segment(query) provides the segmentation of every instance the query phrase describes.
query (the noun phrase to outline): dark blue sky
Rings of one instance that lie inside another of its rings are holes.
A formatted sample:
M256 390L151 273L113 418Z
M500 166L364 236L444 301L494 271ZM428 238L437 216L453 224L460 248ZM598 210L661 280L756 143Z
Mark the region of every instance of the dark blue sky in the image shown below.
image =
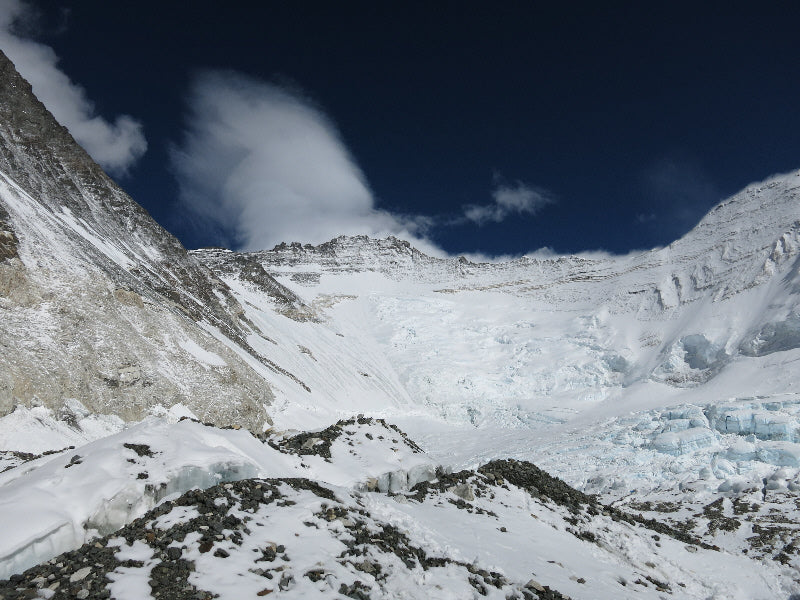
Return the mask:
M720 3L611 3L612 7L582 3L423 3L167 2L49 1L36 2L43 16L37 39L55 49L64 73L86 89L101 115L129 114L142 121L149 150L119 183L189 248L218 243L212 230L193 224L177 202L178 187L170 166L169 149L181 140L191 79L199 68L225 68L303 91L334 121L343 139L368 181L380 209L437 218L427 236L446 251L519 254L546 246L560 252L600 249L618 252L666 244L687 231L719 200L766 176L800 167L800 35L800 9ZM497 177L546 190L556 200L535 214L515 214L498 223L479 225L454 219L466 204L488 204Z

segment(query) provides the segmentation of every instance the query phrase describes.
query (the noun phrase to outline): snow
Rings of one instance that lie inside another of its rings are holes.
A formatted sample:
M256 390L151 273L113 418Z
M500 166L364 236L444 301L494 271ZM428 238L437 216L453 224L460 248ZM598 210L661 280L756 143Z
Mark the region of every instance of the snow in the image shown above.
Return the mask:
M394 431L377 424L345 426L353 435L344 434L331 445L333 461L329 462L318 456L287 455L258 440L245 430L221 430L187 420L176 422L152 416L139 424L64 453L47 456L0 474L0 528L4 533L0 546L0 579L78 546L96 535L108 534L143 514L162 500L195 488L205 489L218 483L256 477L310 477L338 485L363 486L370 477L379 479L390 471L403 481L394 488L408 489L411 472L411 483L430 477L436 468L425 455L413 451ZM145 447L152 456L142 455L124 444ZM41 443L46 443L47 436L39 431ZM58 432L49 439L60 443ZM5 419L0 419L0 431L6 426ZM375 444L368 444L368 435L373 436Z
M100 236L95 232L85 223L74 217L69 208L63 206L61 214L57 215L67 226L96 248L106 256L110 258L117 264L123 268L128 269L134 267L135 263L120 249L106 239Z
M290 384L277 388L272 420L281 428L305 425L308 411L322 419L358 412L384 416L419 414L454 423L534 428L568 420L599 404L620 406L630 396L632 405L641 400L636 388L656 380L664 385L649 387L648 398L666 406L677 389L711 384L713 397L728 398L743 389L723 380L743 379L744 347L770 323L784 323L794 301L784 285L797 250L795 174L744 191L711 214L688 235L667 248L624 257L525 259L504 263L476 264L418 256L386 239L338 238L318 252L297 248L250 254L270 273L321 315L322 323L298 323L274 316L271 301L248 284L228 275L225 279L253 321L274 342L258 349L296 374L312 389L311 396L296 393ZM784 365L791 360L785 353L774 362L760 361L758 386L745 386L763 393L783 392L791 385ZM358 348L360 361L376 365L361 372L390 378L391 386L367 390L339 387L357 368L348 353ZM754 206L769 205L769 218L757 227L744 226ZM759 279L763 260L773 255L773 277ZM294 346L307 348L316 360L298 356ZM739 246L730 244L733 234L742 238ZM780 350L794 352L788 340Z
M437 457L414 450L396 431L372 420L341 425L341 434L330 444L330 460L318 455L295 455L282 453L242 430L220 430L187 420L153 418L65 453L43 458L0 475L0 525L5 533L0 548L0 577L5 577L127 523L157 504L189 489L252 477L308 477L334 486L339 503L369 512L369 518L394 525L426 552L497 571L512 581L525 582L532 578L575 598L659 597L654 589L633 585L643 571L658 580L683 583L680 593L691 598L756 598L789 597L789 580L776 564L757 562L743 556L702 550L688 553L683 544L662 536L659 543L610 518L598 517L588 525L602 539L598 546L569 534L564 509L539 502L517 488L492 487L492 496L475 497L469 504L495 514L472 514L447 501L448 495L421 503L403 498L402 493L417 481L435 478ZM638 477L641 490L678 489L670 480L686 485L686 474L694 472L706 493L744 493L764 477L786 492L800 472L794 464L753 477L742 456L737 464L714 458L744 443L758 446L759 456L749 458L754 464L769 459L778 466L790 442L756 440L699 426L710 409L686 405L667 410L654 410L610 420L582 435L519 435L527 430L485 430L438 425L428 419L408 418L408 424L455 470L466 462L507 455L531 456L544 467L559 465L568 480L580 471L585 482L607 473L610 483L601 490L613 495L615 488L628 490ZM220 546L230 553L222 569L213 553L198 552L195 533L183 540L183 556L196 564L189 582L230 599L278 586L251 572L252 550L273 543L285 545L294 582L283 593L288 598L330 593L327 581L350 584L366 576L330 559L344 550L341 540L349 534L346 524L334 522L320 529L305 526L321 509L320 497L283 487L296 504L247 516L253 520L243 546L223 542ZM380 557L390 575L380 586L394 597L456 598L471 594L459 567L413 572L411 578L391 576L402 571L399 563L390 569L392 558ZM122 599L147 595L150 569L157 563L147 547L118 540L120 558L143 561L142 567L118 567L110 577L112 594ZM697 445L681 453L647 450L648 441L669 434L690 434L699 429L716 437L713 445ZM197 508L176 506L153 522L152 529L161 531L199 516ZM315 583L301 575L321 565L331 577ZM784 398L769 404L794 410L795 404ZM310 434L308 448L321 444ZM379 483L367 493L370 476ZM291 433L271 437L277 444ZM706 464L714 465L714 472L701 472ZM230 503L219 498L215 505L228 507ZM621 486L610 481L629 476Z
M75 427L71 427L62 419L57 418L53 411L41 406L29 408L17 406L15 411L1 418L0 437L0 449L35 453L66 448L102 438L122 430L124 426L123 420L114 415L106 415L90 414L77 400L71 399L65 405L76 416Z
M670 431L659 434L652 442L654 448L660 452L675 454L683 454L711 446L716 442L716 438L710 430L700 427L694 427L676 432Z
M120 561L130 560L143 562L142 567L119 567L112 573L108 575L111 583L108 587L112 598L116 600L139 600L150 597L151 591L149 581L152 568L161 561L153 560L153 552L151 548L137 539L132 545L128 545L124 540L118 539L111 542L117 541L120 549L114 556Z
M387 240L339 238L318 251L296 248L251 254L270 274L318 312L321 322L297 322L275 315L271 300L247 283L230 276L224 277L251 319L271 342L251 342L262 353L299 376L312 390L306 393L289 382L278 384L271 414L277 429L309 428L359 411L403 424L441 464L472 467L482 460L507 455L542 461L572 484L585 485L592 472L605 482L602 491L653 488L699 473L713 461L735 463L736 474L756 477L764 468L794 464L794 441L800 426L796 412L799 350L790 343L795 302L793 262L798 250L797 177L794 173L748 188L710 213L692 232L669 247L628 256L528 258L504 263L480 264L427 258ZM753 355L749 339L765 339L780 329L780 351ZM772 276L762 276L767 257ZM635 464L634 475L619 471ZM764 217L754 224L754 210Z
M588 525L602 540L596 545L569 534L564 509L539 502L517 488L492 487L493 498L484 495L469 502L495 515L470 513L447 501L449 494L421 503L382 493L406 490L414 481L435 477L435 458L414 450L399 434L374 420L342 425L342 434L330 443L331 457L284 454L242 430L218 430L187 420L176 422L154 417L121 432L49 458L18 474L19 467L0 475L3 577L49 558L143 514L149 508L186 490L249 477L309 477L335 486L338 502L367 512L369 519L395 525L426 552L500 572L511 581L525 582L532 578L575 598L660 598L653 588L632 584L646 573L658 580L684 583L680 597L731 599L789 597L789 577L774 563L757 562L743 556L703 550L688 552L683 544L662 536L659 543L610 518L598 517ZM440 454L457 449L463 461L507 454L535 455L541 465L570 465L570 472L590 473L606 464L610 476L623 476L619 461L639 458L638 467L650 473L656 488L709 462L730 473L724 481L699 469L696 476L712 479L708 487L743 493L754 481L736 474L749 471L745 466L707 458L746 439L740 435L705 429L718 437L714 448L700 445L679 456L646 449L646 438L677 422L675 434L696 430L705 413L701 406L684 406L665 411L655 410L601 424L585 440L577 436L521 437L522 429L488 432L441 425L417 418L419 432L428 427ZM317 521L322 500L315 495L282 487L295 504L248 513L250 533L242 546L219 543L230 554L223 566L213 554L198 551L197 534L192 533L183 541L183 556L196 564L189 582L228 599L276 588L279 580L268 581L252 572L252 551L272 543L285 545L290 561L284 568L294 579L282 593L288 598L334 593L340 584L374 580L331 558L343 552L348 529L344 522L327 523L320 529L302 524ZM404 572L396 557L370 554L389 574L376 597L459 598L472 593L459 566L412 572L410 577L390 575ZM143 561L142 567L118 567L110 577L113 598L148 597L150 569L157 563L147 546L118 539L120 558ZM152 529L162 531L200 515L194 507L176 507L153 522ZM786 466L769 473L776 489L782 489L799 474L797 467ZM302 574L319 567L329 575L315 583ZM382 481L375 492L365 492L367 475ZM787 442L759 441L760 447L772 449ZM691 461L675 471L670 467L687 458ZM635 433L620 445L617 435ZM506 597L490 587L489 597ZM786 398L774 404L793 408ZM144 470L149 475L145 481L135 477ZM450 453L450 466L461 467ZM81 462L68 466L77 454ZM309 447L320 444L311 436Z
M238 507L234 490L228 514L248 520L241 544L231 542L230 535L220 535L213 552L200 550L198 533L189 533L181 544L183 558L195 564L188 582L223 598L253 597L267 589L286 598L328 597L357 580L370 587L370 598L432 598L453 599L473 596L477 592L468 582L469 568L491 571L504 578L500 587L485 586L486 597L502 599L532 579L577 599L662 598L664 593L642 580L646 577L669 582L677 598L760 599L787 597L796 589L787 570L775 564L759 564L745 557L690 546L662 535L657 541L648 531L600 515L590 524L580 524L596 534L595 543L570 533L570 513L562 507L535 499L515 486L491 486L491 493L468 502L474 513L450 503L450 492L436 493L422 502L376 493L361 494L346 488L330 487L336 499L332 501L309 491L278 482L279 494L292 502L270 502L245 512ZM374 538L390 526L408 537L408 546L422 549L427 556L446 559L438 566L402 565L400 557L380 544L364 546L364 553L350 554L347 543L355 541L355 528L365 528ZM380 567L381 580L355 566L365 559ZM147 548L121 547L121 552L147 561ZM128 574L133 584L144 579L151 564L145 563L144 567ZM281 548L270 561L253 562L267 548ZM333 508L346 512L343 517L327 518L324 513ZM316 569L321 574L316 580L306 575ZM224 550L227 557L221 558L216 551ZM489 508L492 514L476 511Z
M188 421L171 424L152 418L124 431L87 444L76 450L65 453L0 474L0 528L5 532L0 550L0 579L81 544L92 537L94 531L102 534L111 532L155 506L162 495L181 492L196 486L206 487L231 478L238 479L259 474L258 463L251 457L271 453L248 434L236 432L227 435ZM146 444L156 453L154 457L140 456L124 447L124 443ZM262 458L261 462L274 464L275 470L285 475L290 471L282 466L278 456L269 461ZM138 473L147 473L147 479L137 479Z
M203 348L192 340L181 340L177 344L201 363L211 366L226 366L227 364L220 356Z

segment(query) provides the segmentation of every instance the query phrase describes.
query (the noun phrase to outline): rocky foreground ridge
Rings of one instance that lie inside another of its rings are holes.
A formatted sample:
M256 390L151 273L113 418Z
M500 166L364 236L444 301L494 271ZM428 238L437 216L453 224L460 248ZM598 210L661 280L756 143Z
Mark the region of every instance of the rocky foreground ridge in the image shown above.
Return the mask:
M520 599L601 598L788 598L800 589L792 559L758 563L713 544L717 505L708 507L708 527L705 535L602 504L525 461L495 460L474 469L450 473L440 467L400 469L366 477L380 452L407 448L408 456L425 454L396 427L381 421L361 417L341 421L318 433L261 435L259 443L295 462L296 471L314 473L321 465L337 466L358 454L366 471L353 486L336 485L309 477L244 478L171 495L124 526L102 536L96 530L81 547L43 559L42 563L0 582L0 598L164 598L193 600L219 598L279 597L416 598L516 598ZM170 451L162 438L141 430L116 440L140 479L158 478L151 467ZM69 461L64 453L63 476L79 478L83 460L93 460L85 451ZM173 427L191 430L215 428L187 421ZM247 432L218 430L207 433L235 437L250 436ZM737 596L733 574L748 596Z

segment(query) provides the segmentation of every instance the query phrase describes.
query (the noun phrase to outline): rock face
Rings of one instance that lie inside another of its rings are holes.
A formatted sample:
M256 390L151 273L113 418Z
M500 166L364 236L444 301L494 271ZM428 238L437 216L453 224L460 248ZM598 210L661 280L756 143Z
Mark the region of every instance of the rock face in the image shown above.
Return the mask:
M203 419L260 428L265 422L272 393L263 373L271 369L246 341L253 331L237 317L243 310L226 286L188 254L175 238L160 227L101 170L36 98L5 55L0 55L0 315L0 416L18 405L42 404L58 409L67 398L77 398L93 411L115 413L130 421L142 417L152 405L185 404Z

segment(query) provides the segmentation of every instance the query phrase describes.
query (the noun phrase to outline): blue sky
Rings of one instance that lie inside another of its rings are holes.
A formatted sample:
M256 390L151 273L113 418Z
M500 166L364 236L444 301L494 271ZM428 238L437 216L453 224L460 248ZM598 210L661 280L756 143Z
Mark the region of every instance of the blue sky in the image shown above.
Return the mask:
M619 253L667 244L689 230L714 204L753 181L800 167L800 76L799 9L777 5L613 3L612 7L573 4L440 2L356 3L195 3L131 2L0 1L1 48L41 79L73 133L137 201L188 247L218 244L251 250L281 241L321 242L339 233L394 234L410 238L424 248L453 254L518 255L545 247L561 253L601 249Z

